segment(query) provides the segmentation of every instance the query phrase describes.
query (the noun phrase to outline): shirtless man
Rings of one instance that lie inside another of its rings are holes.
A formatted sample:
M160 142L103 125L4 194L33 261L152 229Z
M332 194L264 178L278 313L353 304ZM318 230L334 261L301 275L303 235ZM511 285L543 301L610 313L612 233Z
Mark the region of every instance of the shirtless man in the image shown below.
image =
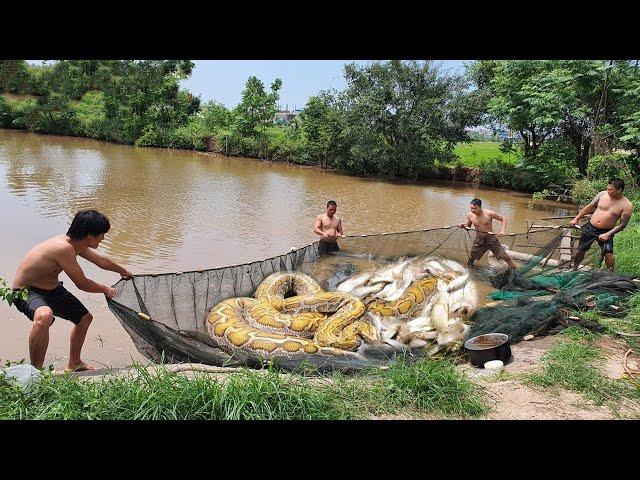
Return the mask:
M470 203L470 213L467 214L467 222L459 225L463 228L469 228L473 225L476 231L475 239L471 250L469 253L468 266L471 267L475 260L479 260L487 250L491 250L497 259L503 259L511 269L516 269L514 262L508 255L499 241L497 237L506 235L507 219L494 211L482 208L482 201L476 197ZM493 234L492 227L492 222L494 219L501 222L501 231L497 234Z
M327 204L326 213L317 216L314 225L314 233L320 235L320 239L318 247L318 252L320 256L328 253L338 252L339 248L337 242L337 238L343 236L343 232L340 218L335 215L337 208L337 203L331 199Z
M590 203L581 210L569 224L574 227L585 214L594 213L589 222L582 227L582 232L576 254L573 261L573 270L577 269L593 242L597 239L608 270L614 271L615 259L613 252L613 236L624 229L630 220L633 209L632 203L623 195L624 181L618 178L614 178L608 181L607 190L597 194ZM618 218L621 222L616 226Z
M42 369L49 341L49 329L55 320L54 315L64 318L75 324L70 334L70 353L66 371L95 370L81 359L81 351L92 316L81 302L63 287L57 276L64 271L80 290L93 293L102 293L108 298L112 298L116 293L115 289L95 282L86 278L75 257L79 255L103 269L119 273L124 278L133 277L129 271L94 251L104 238L104 234L111 228L106 216L94 210L87 210L76 213L66 235L53 237L37 245L28 252L18 268L13 284L14 291L23 287L28 287L28 301L17 298L14 303L19 310L34 322L29 336L29 348L31 365Z

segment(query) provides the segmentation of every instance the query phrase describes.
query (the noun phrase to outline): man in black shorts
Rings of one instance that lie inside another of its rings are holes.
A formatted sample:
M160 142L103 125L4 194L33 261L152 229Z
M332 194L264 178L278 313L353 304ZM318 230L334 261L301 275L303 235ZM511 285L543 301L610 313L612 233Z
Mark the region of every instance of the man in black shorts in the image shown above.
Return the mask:
M81 351L92 316L81 302L63 287L57 276L64 271L80 290L95 293L102 293L110 299L116 294L115 289L95 282L86 278L75 257L79 255L103 269L119 273L125 279L133 275L124 268L95 251L110 228L109 220L102 214L94 210L87 210L76 213L66 235L62 235L51 238L37 245L28 252L18 268L13 284L13 289L18 290L24 287L28 288L28 297L26 301L19 298L14 301L17 309L26 315L33 323L29 338L29 348L31 365L42 369L49 340L49 329L55 320L54 315L67 319L75 325L70 334L70 352L67 370L72 371L90 370L95 369L81 360Z
M577 252L573 260L573 270L577 269L594 241L598 242L607 267L612 272L615 267L615 258L613 254L613 236L624 229L627 225L632 215L633 205L623 194L624 186L624 181L618 178L613 178L608 181L607 190L597 194L591 202L580 211L570 223L571 226L576 226L581 218L587 214L593 213L588 223L583 226ZM620 223L616 225L619 219Z

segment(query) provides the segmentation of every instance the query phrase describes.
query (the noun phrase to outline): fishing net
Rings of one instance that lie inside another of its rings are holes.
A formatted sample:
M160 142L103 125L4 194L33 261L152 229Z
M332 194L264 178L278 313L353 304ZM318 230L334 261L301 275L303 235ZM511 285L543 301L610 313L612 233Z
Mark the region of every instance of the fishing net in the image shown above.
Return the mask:
M322 256L318 255L318 241L292 250L286 254L250 263L196 271L139 275L115 284L116 296L108 301L109 307L130 335L139 351L153 361L182 362L187 361L217 365L254 365L256 360L241 354L231 355L211 338L206 327L207 316L213 307L226 299L237 297L251 297L264 279L272 273L282 271L298 271L312 276L326 290L334 290L342 281L362 272L393 263L404 258L422 256L437 256L466 264L476 233L456 226L427 230L344 237L339 239L340 252ZM614 315L621 314L621 301L640 287L638 281L630 277L595 269L599 263L599 250L595 244L578 271L567 271L567 261L578 240L570 230L559 227L533 226L527 232L498 237L519 267L515 272L506 270L506 264L487 253L470 271L470 276L477 282L481 306L472 317L465 320L473 326L467 337L492 332L506 333L516 342L527 334L542 335L571 324L571 311L577 309L596 309Z

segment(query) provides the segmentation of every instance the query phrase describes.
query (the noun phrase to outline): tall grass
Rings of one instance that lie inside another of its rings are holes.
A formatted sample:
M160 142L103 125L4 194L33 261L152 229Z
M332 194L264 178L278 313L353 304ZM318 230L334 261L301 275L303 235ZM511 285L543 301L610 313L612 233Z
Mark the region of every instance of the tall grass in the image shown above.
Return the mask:
M55 377L47 374L31 394L25 395L17 388L0 381L0 419L231 419L238 420L269 419L364 419L381 413L421 415L427 413L456 417L476 417L488 412L482 392L449 362L424 360L412 363L401 362L386 371L376 371L350 377L338 374L316 378L307 378L297 374L281 375L272 370L259 372L248 370L230 374L223 380L197 373L193 378L171 373L159 366L151 372L138 364L132 374L124 376L107 376L97 380L83 380L70 375Z

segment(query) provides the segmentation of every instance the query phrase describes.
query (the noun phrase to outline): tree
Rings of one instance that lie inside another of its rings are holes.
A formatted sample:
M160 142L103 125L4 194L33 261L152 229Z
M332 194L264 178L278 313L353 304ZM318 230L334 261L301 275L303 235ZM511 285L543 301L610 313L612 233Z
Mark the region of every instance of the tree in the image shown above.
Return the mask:
M464 127L477 124L483 112L483 106L477 93L468 90L469 82L461 75L444 75L433 62L403 61L378 62L365 66L350 64L345 67L345 77L347 84L341 103L346 116L344 134L349 154L339 165L357 173L379 174L412 178L427 174L436 161L446 162L453 159L453 147L458 141L468 140Z
M271 93L266 93L263 82L253 75L247 81L244 88L241 101L234 110L235 122L235 127L237 131L244 135L252 137L258 133L262 133L265 127L272 124L274 116L277 110L277 102L279 99L279 91L282 86L282 82L278 77L271 85ZM255 131L258 126L260 128L259 132Z
M30 76L27 64L24 60L0 60L0 92L8 92L18 94L30 93Z
M319 167L326 168L337 158L344 155L344 140L341 135L346 126L344 113L340 109L340 104L335 93L322 92L317 96L310 97L303 111L299 116L300 131L304 141L306 157L319 163Z
M633 122L633 114L625 105L630 103L637 108L638 102L629 102L629 79L631 72L630 62L572 60L568 61L510 60L497 62L479 62L470 68L470 74L479 89L488 100L488 111L493 117L522 135L525 159L533 158L542 144L550 138L563 138L571 144L575 152L573 161L582 175L586 173L589 157L595 154L610 151L616 142L610 132L620 131L620 126L625 118Z

